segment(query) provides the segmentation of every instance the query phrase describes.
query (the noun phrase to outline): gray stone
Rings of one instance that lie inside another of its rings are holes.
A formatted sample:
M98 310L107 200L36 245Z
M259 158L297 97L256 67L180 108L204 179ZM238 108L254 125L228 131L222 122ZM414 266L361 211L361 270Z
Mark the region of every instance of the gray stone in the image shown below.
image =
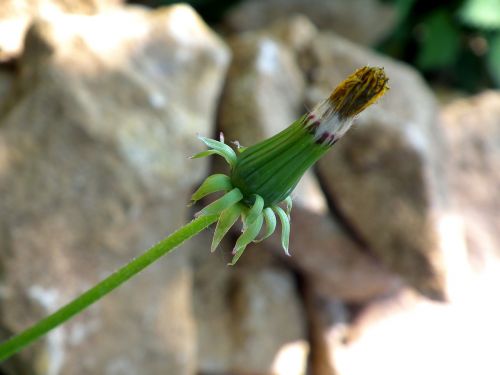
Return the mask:
M324 33L314 40L310 52L315 56L316 64L311 67L313 82L309 95L310 101L314 102L323 97L345 77L361 66L368 65L385 67L391 89L380 102L360 115L353 128L319 163L319 171L330 198L357 235L389 269L401 275L404 279L423 293L434 298L441 299L447 297L447 275L440 227L448 209L448 193L444 176L443 145L441 131L437 125L435 100L429 89L414 69L364 49L332 34Z
M290 242L290 249L291 257L286 257L281 249L279 236L274 236L268 240L267 246L272 247L275 253L283 255L284 259L302 272L317 295L326 298L334 298L357 303L362 303L379 296L389 294L399 289L403 284L400 278L388 271L380 262L375 259L361 246L351 239L339 225L328 213L317 213L302 207L294 207L291 216L291 222L292 228Z
M319 32L318 28L306 16L298 14L293 14L288 17L279 19L269 25L269 27L263 31L269 33L283 44L296 53L307 49Z
M317 375L336 375L338 374L334 356L336 349L342 345L348 333L349 326L349 322L352 318L345 303L341 300L333 298L323 298L317 295L313 287L305 287L305 295L306 311L308 312L309 328L309 334L311 345L311 349L309 361L310 367L309 366L310 373Z
M64 15L55 23L39 22L28 33L27 48L21 59L19 79L15 83L20 95L3 115L0 129L0 256L2 271L1 307L2 327L5 331L18 332L72 298L184 223L189 215L186 205L192 186L207 173L205 161L189 161L188 156L203 149L195 133L211 133L216 106L229 58L229 51L188 6L175 6L151 12L134 7L92 16ZM193 374L196 370L196 337L191 302L191 269L182 248L152 267L17 357L33 374Z
M235 244L233 239L224 240L215 254L209 254L210 232L207 232L193 241L194 283L194 309L197 323L199 372L209 374L288 374L273 370L279 358L281 349L288 344L302 342L302 354L295 358L298 374L305 373L308 346L306 341L305 316L293 275L290 271L277 264L267 249L256 245L250 246L234 268L226 266L231 257L229 252Z
M380 41L392 30L396 22L396 12L393 6L374 0L333 1L327 0L248 0L230 10L225 22L231 30L238 31L254 30L266 27L277 20L297 14L305 15L318 27L325 30L332 30L358 43L372 45Z
M11 101L14 95L14 90L15 74L11 68L7 66L0 66L0 113L3 113Z
M440 118L446 137L448 154L447 167L456 219L462 222L462 233L457 232L449 233L450 238L464 238L467 253L464 260L477 272L495 272L499 265L500 249L500 204L498 197L500 185L500 96L498 92L491 91L471 98L456 100L442 109Z
M231 39L229 43L233 53L233 60L230 67L220 109L220 127L228 140L237 140L244 145L250 145L269 137L282 130L298 118L302 110L303 95L305 84L301 71L295 61L293 52L270 34L248 33Z
M58 17L64 16L67 13L73 13L87 15L92 15L104 11L112 9L121 3L121 0L74 0L70 1L60 0L5 0L0 3L0 61L7 60L18 57L21 53L23 49L25 34L29 26L34 19L41 18L45 19L51 22L56 22Z

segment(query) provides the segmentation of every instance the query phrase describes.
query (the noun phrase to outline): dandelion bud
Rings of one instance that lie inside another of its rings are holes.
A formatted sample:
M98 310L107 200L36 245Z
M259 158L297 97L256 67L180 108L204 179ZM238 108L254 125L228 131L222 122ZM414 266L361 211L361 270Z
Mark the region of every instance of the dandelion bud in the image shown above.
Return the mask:
M319 103L311 112L306 114L286 129L271 138L246 149L238 158L231 174L231 182L242 191L247 203L252 203L252 194L257 194L264 199L265 207L274 205L285 199L291 192L307 169L311 166L336 142L345 134L352 124L354 117L382 96L388 88L386 84L388 80L382 68L363 67L357 70L337 87L328 98Z
M236 243L231 264L235 264L249 243L260 241L273 233L276 226L276 214L279 218L282 226L282 247L288 255L289 217L291 206L290 195L305 172L335 144L350 128L356 115L375 102L388 90L388 80L382 68L364 67L357 70L345 80L325 99L283 131L270 138L243 150L238 155L223 142L200 137L210 149L194 156L195 158L216 154L224 157L231 167L231 176L218 175L210 176L193 195L193 202L208 194L218 191L226 191L225 195L200 211L197 215L220 214L212 245L212 251L216 248L223 237L241 215L243 222L243 232ZM257 238L265 222L267 229L261 239ZM287 212L277 205L286 201Z

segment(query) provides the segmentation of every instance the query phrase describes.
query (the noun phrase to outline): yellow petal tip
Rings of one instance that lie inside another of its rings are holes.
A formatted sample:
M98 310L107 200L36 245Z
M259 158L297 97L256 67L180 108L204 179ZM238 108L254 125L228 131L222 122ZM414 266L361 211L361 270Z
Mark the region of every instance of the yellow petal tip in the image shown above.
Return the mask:
M388 78L383 68L366 66L358 69L337 86L330 96L329 99L336 113L340 116L345 118L355 116L382 97L389 88L388 83Z

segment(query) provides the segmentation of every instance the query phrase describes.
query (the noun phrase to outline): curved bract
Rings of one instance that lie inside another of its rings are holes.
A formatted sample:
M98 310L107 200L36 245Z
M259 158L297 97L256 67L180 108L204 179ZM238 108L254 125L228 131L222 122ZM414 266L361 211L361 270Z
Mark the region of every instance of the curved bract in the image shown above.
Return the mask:
M213 252L229 229L241 218L244 227L233 249L233 258L230 265L234 265L251 242L259 242L273 234L276 228L278 217L281 225L281 242L284 252L289 256L290 213L292 205L290 195L304 173L332 147L347 131L351 126L355 116L379 99L388 89L388 80L382 68L364 67L357 70L345 80L323 101L284 130L270 138L247 148L238 147L239 154L222 140L218 141L202 137L198 137L210 148L192 157L199 158L215 154L223 157L232 169L229 176L217 174L208 177L192 197L193 203L211 193L225 192L221 197L198 212L195 216L212 215L219 215L211 248ZM264 224L266 229L263 236L258 238Z
M233 249L233 258L230 265L234 265L243 253L246 247L252 242L259 242L273 234L276 228L276 217L274 213L278 213L283 227L282 236L287 237L282 240L284 250L288 255L289 215L291 207L291 199L286 199L287 213L277 205L266 205L264 198L256 193L251 193L246 189L241 189L233 184L230 177L222 174L215 174L206 178L205 180L192 196L192 204L211 193L225 192L220 198L211 203L194 215L198 217L205 215L219 215L210 251L215 251L222 239L236 222L241 218L243 225L242 233L237 240ZM213 150L227 161L236 161L233 163L229 163L233 170L239 161L233 158L234 151L222 141L218 141L200 137L203 142L213 148L194 156L199 157L209 156ZM265 224L265 235L260 239L256 239ZM240 152L246 153L250 148Z

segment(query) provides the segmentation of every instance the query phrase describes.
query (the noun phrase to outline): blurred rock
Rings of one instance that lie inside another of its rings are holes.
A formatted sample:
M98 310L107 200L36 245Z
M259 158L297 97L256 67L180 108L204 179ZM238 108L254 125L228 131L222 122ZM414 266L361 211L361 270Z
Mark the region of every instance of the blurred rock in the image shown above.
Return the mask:
M285 269L259 267L255 269L242 269L235 281L235 297L233 306L238 328L233 334L239 344L240 350L234 357L234 368L241 373L255 372L268 373L268 363L273 363L279 350L286 344L306 339L305 320L301 302L298 297L293 275ZM307 353L302 353L303 361L300 366L305 370ZM255 247L254 252L255 256L259 256L256 251L262 251L266 249Z
M1 317L4 331L18 332L78 294L184 223L188 215L185 203L193 184L206 174L206 163L188 161L187 156L203 149L195 133L211 133L216 106L229 58L229 51L188 6L175 6L151 12L132 7L94 16L65 15L53 23L38 22L29 30L26 51L20 62L20 73L16 85L20 95L0 119L0 262L2 269ZM196 369L195 327L191 308L192 276L185 252L177 251L41 341L5 364L6 368L16 360L29 364L32 374L194 374Z
M247 0L230 11L226 18L226 24L232 30L238 32L263 28L280 19L296 14L302 14L310 18L313 23L321 29L332 30L358 43L369 45L373 45L382 40L395 26L397 20L394 7L376 0L354 0L348 1L312 0Z
M409 283L423 293L433 298L440 299L447 297L447 277L441 233L441 221L447 211L447 191L444 175L443 148L440 129L437 125L435 100L429 89L415 70L403 64L368 51L332 34L325 33L318 36L312 43L310 52L316 61L315 65L310 67L313 80L308 100L312 103L325 96L345 77L361 66L368 65L384 67L390 80L391 89L380 102L360 115L353 129L319 163L318 168L328 195L336 207L343 221L351 228L351 232L362 241L390 270L399 274Z
M305 288L305 296L306 310L308 314L309 324L309 334L311 345L311 351L309 360L310 366L310 373L317 375L338 375L335 360L332 355L335 351L337 347L344 345L344 341L348 332L349 322L351 315L348 308L345 303L341 300L333 298L323 298L317 295L314 289L309 286Z
M301 71L295 61L292 51L270 35L263 35L259 33L248 33L233 38L228 42L234 55L229 71L221 102L220 113L220 127L228 140L236 140L247 146L262 140L282 130L294 121L302 112L303 95L305 84Z
M232 356L235 350L231 333L234 328L232 322L231 284L232 280L232 274L235 269L227 266L231 255L222 254L231 250L234 244L229 241L224 240L215 254L210 254L210 244L213 233L208 230L199 235L190 242L192 252L194 281L193 286L193 310L196 321L197 341L197 360L199 372L203 374L220 374L229 371L232 365Z
M14 90L15 74L13 70L8 66L0 66L0 114L4 112L5 109L14 96Z
M57 22L57 18L63 17L65 13L73 13L91 15L95 14L101 11L110 10L122 2L121 0L74 0L70 1L60 0L5 0L0 3L0 61L18 57L21 53L23 49L23 41L27 30L30 24L34 19L41 18L45 19L50 22Z
M361 303L380 296L392 293L399 289L403 283L399 278L388 271L374 259L364 252L362 247L347 236L335 221L327 214L319 214L300 207L294 207L291 216L292 229L291 234L290 247L291 257L287 257L283 254L286 260L303 272L311 286L319 296L340 299L351 302ZM273 246L276 253L282 254L280 239L277 235L269 240L267 246Z
M197 323L198 339L198 360L200 374L265 374L286 375L295 373L304 375L307 364L308 345L306 339L305 323L306 319L292 273L275 263L269 252L262 246L252 245L234 268L225 266L231 257L229 253L234 244L234 240L225 240L215 254L209 253L210 232L206 232L193 241L194 276L194 309ZM294 344L292 351L294 372L281 372L280 367L280 356L287 357L284 352L289 344Z
M263 31L271 34L271 35L296 53L307 49L310 44L320 31L317 28L306 16L294 14L288 17L279 19L271 24L268 28Z
M443 108L441 112L441 118L448 144L448 161L447 168L450 179L453 203L457 215L463 223L464 235L468 252L468 257L477 271L484 272L493 267L498 271L500 252L500 202L498 198L500 187L500 92L488 92L472 98L457 100Z

